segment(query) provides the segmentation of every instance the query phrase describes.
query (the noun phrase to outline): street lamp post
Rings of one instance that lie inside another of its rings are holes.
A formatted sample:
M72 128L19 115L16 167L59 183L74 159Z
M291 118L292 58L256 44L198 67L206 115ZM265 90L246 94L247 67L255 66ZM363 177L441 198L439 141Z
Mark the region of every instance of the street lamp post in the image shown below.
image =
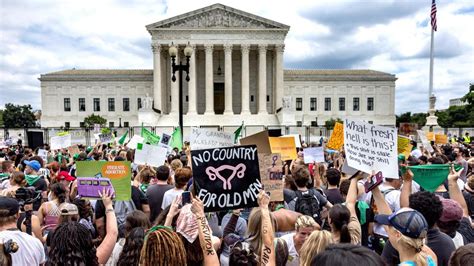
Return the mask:
M169 49L169 53L171 57L172 61L172 81L174 82L176 81L175 72L178 71L179 73L179 124L181 136L181 141L183 141L183 84L182 77L184 72L186 72L186 81L188 82L190 81L189 72L190 65L189 63L192 52L192 48L188 44L184 50L184 54L186 58L186 63L182 65L181 61L176 65L176 57L178 53L177 47L172 44Z

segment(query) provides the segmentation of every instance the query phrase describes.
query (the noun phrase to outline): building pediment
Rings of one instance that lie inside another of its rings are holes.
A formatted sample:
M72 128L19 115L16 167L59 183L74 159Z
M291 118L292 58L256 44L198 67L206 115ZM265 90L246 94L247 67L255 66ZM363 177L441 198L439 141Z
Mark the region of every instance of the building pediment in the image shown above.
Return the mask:
M255 15L236 9L220 4L216 4L206 7L164 20L146 26L147 30L151 33L156 30L171 29L252 29L289 30L289 26Z

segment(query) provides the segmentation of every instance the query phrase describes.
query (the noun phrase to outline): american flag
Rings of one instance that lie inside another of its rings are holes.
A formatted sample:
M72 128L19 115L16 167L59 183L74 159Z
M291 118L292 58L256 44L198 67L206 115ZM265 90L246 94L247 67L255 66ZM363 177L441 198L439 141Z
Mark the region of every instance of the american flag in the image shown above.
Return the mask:
M431 25L433 30L436 31L437 31L437 20L436 16L437 10L435 0L432 1L431 12Z

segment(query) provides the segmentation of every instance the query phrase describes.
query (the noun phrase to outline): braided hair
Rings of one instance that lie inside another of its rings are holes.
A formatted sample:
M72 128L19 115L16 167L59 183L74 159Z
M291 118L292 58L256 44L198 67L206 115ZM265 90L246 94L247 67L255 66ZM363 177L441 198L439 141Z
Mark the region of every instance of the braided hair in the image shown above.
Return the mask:
M155 265L160 266L175 265L180 266L187 265L186 252L182 241L178 234L171 230L165 228L161 228L156 230L153 228L147 235L143 246L141 250L139 265L146 266L150 266Z
M117 264L117 266L122 266L139 265L140 256L140 252L142 248L144 240L145 234L145 230L141 227L134 227L129 233L126 238L126 240L121 253L120 254Z
M92 241L92 237L89 230L83 225L77 222L69 222L58 225L53 234L51 242L51 247L49 253L49 265L98 265L98 259L96 255L96 249Z

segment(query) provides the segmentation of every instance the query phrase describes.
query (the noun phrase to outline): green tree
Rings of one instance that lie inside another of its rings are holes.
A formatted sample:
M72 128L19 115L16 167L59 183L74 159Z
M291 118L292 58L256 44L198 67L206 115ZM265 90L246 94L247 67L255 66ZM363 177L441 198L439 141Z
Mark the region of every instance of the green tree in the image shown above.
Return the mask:
M86 127L91 127L95 124L99 124L99 125L103 126L106 124L107 120L99 115L92 114L84 118L84 123Z
M396 126L399 127L400 125L400 123L409 123L413 122L410 120L412 119L411 112L407 112L400 115L401 116L396 116Z
M15 105L11 103L7 103L4 110L2 115L3 117L3 123L5 127L10 128L34 127L36 119L32 109L31 105Z
M3 110L0 109L0 126L4 127L2 126L4 126L3 117Z
M332 130L334 127L336 122L343 123L343 122L340 118L336 118L336 119L331 118L331 119L325 121L325 126L328 130Z

